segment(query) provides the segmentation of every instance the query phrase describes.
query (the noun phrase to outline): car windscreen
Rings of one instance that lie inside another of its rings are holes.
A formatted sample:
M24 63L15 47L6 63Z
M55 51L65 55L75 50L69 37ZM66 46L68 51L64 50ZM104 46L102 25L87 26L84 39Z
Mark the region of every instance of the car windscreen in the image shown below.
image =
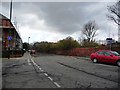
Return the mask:
M114 51L112 51L110 52L116 56L120 56L120 54Z

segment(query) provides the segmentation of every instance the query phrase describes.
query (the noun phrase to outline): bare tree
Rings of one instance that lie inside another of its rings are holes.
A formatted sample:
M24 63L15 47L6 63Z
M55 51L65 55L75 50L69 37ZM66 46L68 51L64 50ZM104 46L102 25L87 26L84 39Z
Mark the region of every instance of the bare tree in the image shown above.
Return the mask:
M98 27L96 23L94 22L96 21L90 21L84 25L83 28L82 33L84 37L85 37L88 42L90 42L94 40L94 37L96 37L97 33L96 33L98 29Z
M108 8L108 11L112 14L107 15L108 18L113 21L118 25L120 26L120 0L118 0L118 2L111 6L108 6L107 10Z

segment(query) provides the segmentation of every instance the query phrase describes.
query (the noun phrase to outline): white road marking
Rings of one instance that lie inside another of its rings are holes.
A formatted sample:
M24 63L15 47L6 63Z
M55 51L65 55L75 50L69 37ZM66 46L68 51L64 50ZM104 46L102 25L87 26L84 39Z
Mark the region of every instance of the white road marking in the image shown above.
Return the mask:
M47 77L52 81L54 80L50 77Z
M46 73L43 74L46 76L48 76L48 74Z
M31 60L36 67L39 67L37 68L41 71L45 71L43 70L31 59Z
M31 59L31 60L35 66L37 66L39 70L43 72L45 70L41 70L43 69L41 68Z
M61 87L58 83L54 82L55 85L60 88Z
M29 59L27 59L28 65L31 65L31 63Z
M46 76L47 76L47 78L51 80L56 86L60 88L61 86L56 82L54 82L52 78L48 76L48 74L46 73L43 74ZM38 67L39 70L43 72L45 70L41 70L43 69L39 67L34 61L31 57L30 57L33 64L37 67Z

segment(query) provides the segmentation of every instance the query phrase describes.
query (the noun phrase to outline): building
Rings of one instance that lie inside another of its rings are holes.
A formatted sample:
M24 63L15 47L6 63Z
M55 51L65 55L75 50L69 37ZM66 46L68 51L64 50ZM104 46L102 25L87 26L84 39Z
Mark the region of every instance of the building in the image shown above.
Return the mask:
M10 20L11 19L9 19L5 16L1 14L0 15L0 28L1 36L0 34L1 38L0 36L1 41L0 41L2 44L2 51L7 51L8 49L9 46L11 51L14 50L22 50L22 40L20 36L14 26Z

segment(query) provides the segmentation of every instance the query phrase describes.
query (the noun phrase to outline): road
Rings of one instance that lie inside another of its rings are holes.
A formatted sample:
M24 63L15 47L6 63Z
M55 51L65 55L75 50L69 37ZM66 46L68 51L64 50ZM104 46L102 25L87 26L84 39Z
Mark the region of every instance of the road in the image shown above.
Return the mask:
M31 54L27 53L21 58L16 58L8 60L9 59L3 59L3 74L2 72L3 78L3 88L118 88L119 84L118 86L118 67L113 65L99 64L95 64L88 60L82 58L78 58L70 56L53 55L43 54L39 54L39 55L35 57L29 55Z

